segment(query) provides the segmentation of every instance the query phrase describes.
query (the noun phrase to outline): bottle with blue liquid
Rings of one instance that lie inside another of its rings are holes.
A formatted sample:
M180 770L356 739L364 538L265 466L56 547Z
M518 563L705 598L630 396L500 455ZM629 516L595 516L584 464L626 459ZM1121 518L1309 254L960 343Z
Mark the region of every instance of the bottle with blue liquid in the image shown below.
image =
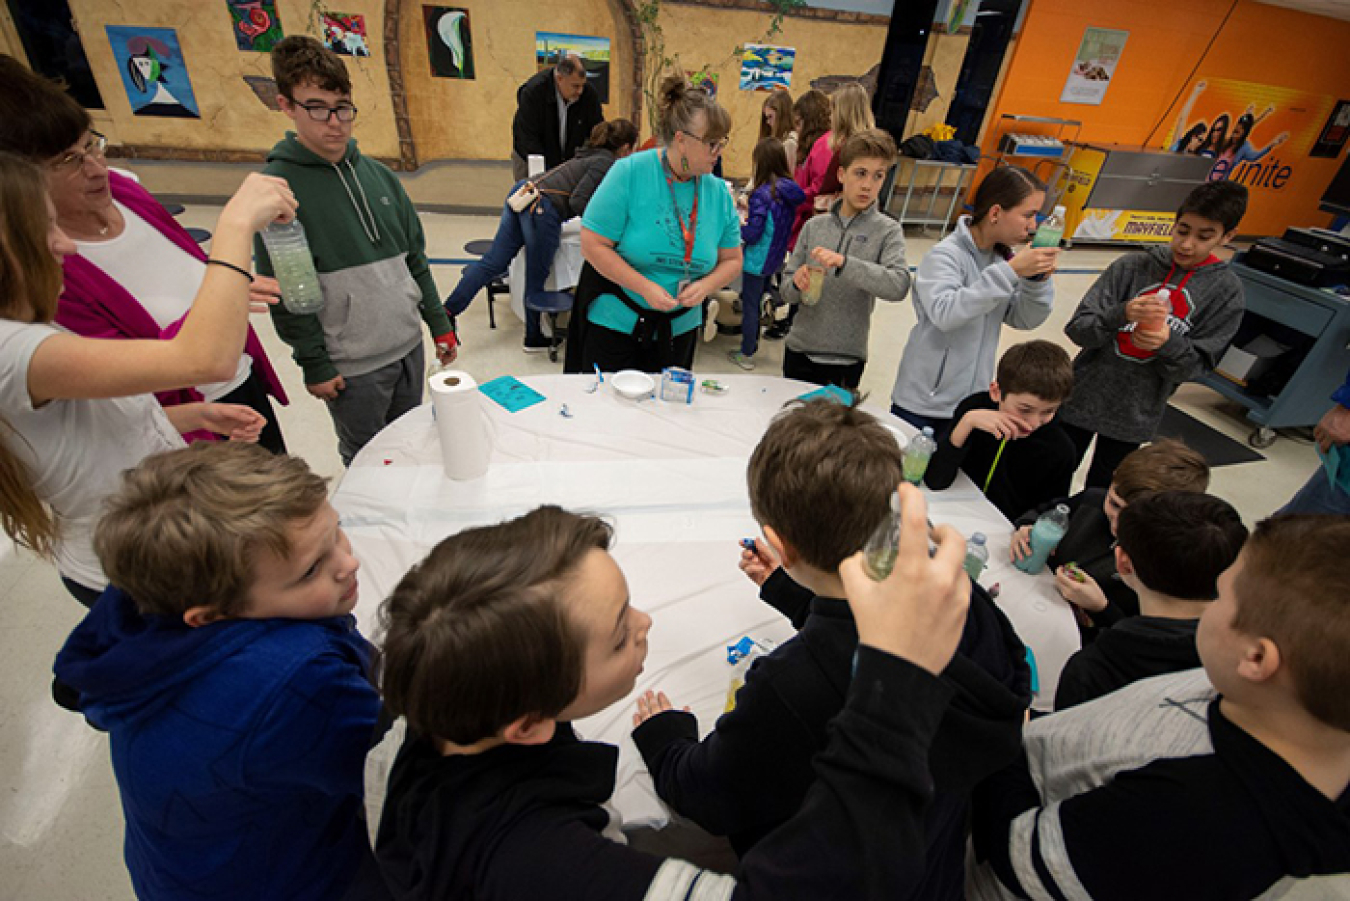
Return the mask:
M1053 509L1041 515L1032 527L1030 538L1031 551L1027 556L1016 562L1016 567L1023 572L1035 575L1045 568L1046 562L1066 533L1069 521L1069 508L1063 504L1059 504Z

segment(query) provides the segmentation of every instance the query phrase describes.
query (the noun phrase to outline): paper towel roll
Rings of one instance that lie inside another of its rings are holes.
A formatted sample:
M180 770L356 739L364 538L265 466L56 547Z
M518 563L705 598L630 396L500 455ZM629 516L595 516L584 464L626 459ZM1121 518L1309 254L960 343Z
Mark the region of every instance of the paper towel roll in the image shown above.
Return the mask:
M444 472L448 478L456 480L476 479L484 475L488 469L492 450L491 432L476 381L469 373L453 370L443 370L432 375L428 380L437 430L439 436Z

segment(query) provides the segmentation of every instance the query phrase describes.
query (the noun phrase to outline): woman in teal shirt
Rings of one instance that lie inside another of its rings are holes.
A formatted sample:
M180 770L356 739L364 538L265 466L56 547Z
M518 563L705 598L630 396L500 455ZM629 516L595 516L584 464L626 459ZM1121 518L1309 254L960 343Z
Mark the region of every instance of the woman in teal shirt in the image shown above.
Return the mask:
M655 373L667 365L691 366L702 317L702 304L711 292L729 285L741 272L740 224L733 199L722 180L709 176L724 147L730 127L730 115L700 88L693 88L682 76L669 76L660 91L660 136L662 147L633 155L614 164L590 202L583 217L582 252L589 265L610 283L611 293L599 293L586 309L587 326L582 332L582 371L598 366L605 372L633 368Z

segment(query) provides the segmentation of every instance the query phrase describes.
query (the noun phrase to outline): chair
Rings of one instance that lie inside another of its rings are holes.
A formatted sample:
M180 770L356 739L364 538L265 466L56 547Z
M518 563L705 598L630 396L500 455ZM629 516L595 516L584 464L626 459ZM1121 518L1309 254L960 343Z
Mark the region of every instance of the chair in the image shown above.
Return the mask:
M496 329L494 302L496 295L509 295L509 288L505 280L499 277L490 282L486 289L488 300L489 324L491 329ZM468 242L463 246L466 253L481 257L485 255L492 248L493 240L481 239Z
M548 316L551 334L548 352L550 361L558 362L558 349L563 342L565 331L558 326L558 316L563 313L570 312L573 306L573 294L565 291L544 291L532 297L527 295L525 301L526 311L533 311Z

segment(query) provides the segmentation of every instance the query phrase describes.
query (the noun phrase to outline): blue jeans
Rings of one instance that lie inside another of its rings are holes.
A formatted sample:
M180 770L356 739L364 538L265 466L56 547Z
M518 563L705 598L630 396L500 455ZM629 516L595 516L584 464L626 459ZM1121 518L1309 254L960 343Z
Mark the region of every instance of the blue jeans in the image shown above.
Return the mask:
M760 316L764 292L769 275L756 275L747 271L742 273L742 290L741 294L742 316L741 332L742 330L741 353L748 358L757 353L760 331Z
M1350 516L1350 495L1330 483L1325 466L1319 465L1317 470L1291 500L1277 512L1281 514L1326 514Z
M504 205L501 219L490 250L479 260L466 267L459 282L445 303L447 313L456 316L463 312L482 289L495 279L507 273L511 263L523 246L526 253L526 341L543 341L539 313L528 309L529 301L544 290L560 241L562 220L556 206L545 196L533 208L517 214L509 205ZM511 193L518 189L525 182L518 182Z

